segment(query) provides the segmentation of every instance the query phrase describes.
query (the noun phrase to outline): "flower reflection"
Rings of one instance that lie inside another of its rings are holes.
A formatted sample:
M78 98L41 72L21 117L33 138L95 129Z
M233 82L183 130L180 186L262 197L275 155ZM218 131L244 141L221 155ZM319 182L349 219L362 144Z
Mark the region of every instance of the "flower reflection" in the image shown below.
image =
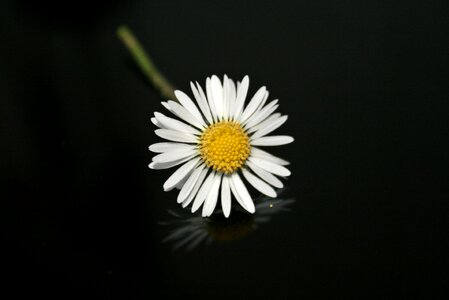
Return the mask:
M173 243L173 249L185 248L185 250L191 250L202 244L209 244L213 241L220 242L228 242L240 239L246 236L260 225L271 220L272 215L289 210L289 206L294 202L294 199L281 199L283 198L274 199L266 197L262 197L255 201L256 210L254 214L249 214L242 210L235 208L229 218L225 218L222 212L218 210L209 218L204 218L200 216L193 216L188 212L175 212L169 209L168 213L174 217L172 220L158 223L165 226L171 227L167 236L162 242Z

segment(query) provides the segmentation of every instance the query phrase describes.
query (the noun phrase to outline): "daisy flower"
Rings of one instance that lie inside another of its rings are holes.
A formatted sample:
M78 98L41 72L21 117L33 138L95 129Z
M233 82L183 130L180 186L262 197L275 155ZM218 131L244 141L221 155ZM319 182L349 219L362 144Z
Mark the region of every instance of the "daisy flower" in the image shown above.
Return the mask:
M159 155L154 156L149 166L152 169L165 169L181 165L166 181L163 186L165 192L177 188L181 189L176 200L185 208L192 203L191 211L195 213L202 205L202 217L209 217L213 213L219 198L224 216L229 217L231 209L231 193L243 209L251 213L255 213L255 205L240 175L252 186L263 194L273 198L277 196L273 187L282 188L283 184L278 177L290 176L290 172L285 166L288 162L270 154L258 147L285 145L293 141L293 137L282 135L266 136L282 125L288 118L274 111L278 108L277 99L266 104L269 94L264 86L259 89L245 107L250 78L246 76L237 85L225 75L222 83L216 75L206 79L206 93L198 83L191 83L191 87L196 103L184 92L177 90L175 94L178 102L170 100L161 103L167 110L179 119L172 118L156 111L151 121L159 128L154 131L160 137L170 142L155 143L148 148Z

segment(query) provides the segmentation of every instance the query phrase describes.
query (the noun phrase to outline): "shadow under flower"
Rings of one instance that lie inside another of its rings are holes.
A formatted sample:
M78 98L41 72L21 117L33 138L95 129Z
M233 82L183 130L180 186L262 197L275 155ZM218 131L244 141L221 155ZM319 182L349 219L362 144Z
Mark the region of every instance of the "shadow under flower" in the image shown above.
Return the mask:
M167 221L159 222L160 225L170 227L168 234L162 241L166 243L172 243L173 250L184 248L187 252L202 244L209 244L214 241L223 243L237 240L246 236L256 229L259 225L270 221L272 216L278 213L288 211L291 204L296 201L293 199L285 199L281 198L274 199L263 196L255 199L255 204L256 210L254 214L250 214L239 207L234 207L232 212L229 218L225 218L221 210L217 210L210 218L204 218L199 215L192 216L190 212L185 211L177 212L168 209L168 213L175 218ZM277 192L282 195L283 190Z

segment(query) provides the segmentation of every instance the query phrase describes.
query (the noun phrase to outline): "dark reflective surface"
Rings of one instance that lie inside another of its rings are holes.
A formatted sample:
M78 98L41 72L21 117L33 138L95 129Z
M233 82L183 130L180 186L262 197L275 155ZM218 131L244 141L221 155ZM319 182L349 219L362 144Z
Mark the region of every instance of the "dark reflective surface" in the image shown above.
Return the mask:
M20 1L0 1L0 112L1 154L0 191L3 264L2 299L26 298L85 299L160 299L193 296L197 299L401 299L445 299L448 278L448 157L447 141L449 106L447 16L444 2L401 3L376 1L139 1L71 1L53 6L46 2ZM158 141L149 118L154 111L163 111L159 97L139 73L115 35L116 27L124 22L132 28L163 71L180 89L188 90L190 80L204 81L205 76L225 73L236 80L250 74L250 94L266 84L271 99L280 98L280 112L290 115L286 124L277 133L295 136L295 144L267 149L291 162L292 175L285 183L288 189L273 208L289 208L288 212L262 208L252 217L235 212L229 222L216 216L210 220L196 218L176 204L176 192L163 193L162 184L173 170L153 171L146 167L152 158L147 146Z
M174 218L158 223L169 228L168 233L163 242L172 244L172 248L176 250L181 248L190 251L203 244L209 244L212 242L224 243L231 242L244 238L263 224L271 221L273 215L290 210L290 206L294 203L294 199L282 199L282 193L278 193L278 198L274 199L266 197L258 197L254 199L256 210L255 214L249 214L237 204L233 207L231 215L227 218L225 218L221 209L217 209L215 213L209 218L204 218L199 214L192 215L188 209L184 210L179 209L175 211L169 210L168 213Z

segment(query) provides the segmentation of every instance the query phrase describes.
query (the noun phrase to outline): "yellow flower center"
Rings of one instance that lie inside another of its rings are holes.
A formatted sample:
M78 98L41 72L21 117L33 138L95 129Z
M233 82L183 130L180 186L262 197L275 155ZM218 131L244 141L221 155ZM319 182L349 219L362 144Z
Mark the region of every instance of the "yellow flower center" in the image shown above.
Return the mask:
M204 160L207 166L213 168L213 169L227 174L232 173L242 167L249 155L251 147L249 142L249 138L239 123L228 121L222 121L211 125L204 131L200 138L200 143L199 147L202 159Z

